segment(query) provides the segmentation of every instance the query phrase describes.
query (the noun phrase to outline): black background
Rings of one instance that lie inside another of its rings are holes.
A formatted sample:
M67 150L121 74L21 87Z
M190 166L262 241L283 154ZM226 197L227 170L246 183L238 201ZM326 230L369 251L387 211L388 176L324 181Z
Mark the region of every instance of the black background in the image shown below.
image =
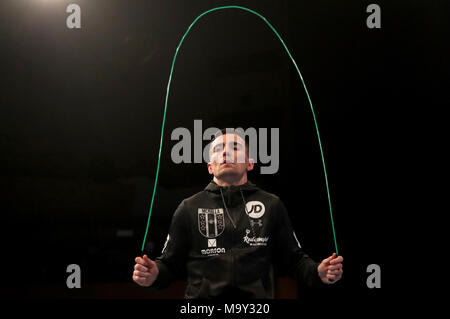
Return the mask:
M376 1L381 8L381 29L369 29L366 25L368 1L22 1L2 1L0 25L1 46L0 183L2 202L2 295L15 298L118 298L143 297L142 289L130 282L135 258L140 252L153 190L167 82L176 47L190 24L202 12L220 5L242 5L260 13L275 27L285 42L303 75L315 109L326 160L339 254L344 256L345 274L341 282L327 290L350 299L365 301L400 290L408 279L398 273L410 244L407 233L411 210L405 206L414 200L408 190L420 174L411 162L410 143L425 126L425 119L412 118L423 110L442 103L436 95L444 89L443 74L445 63L441 50L444 18L448 20L448 12L436 2L416 1ZM194 119L201 119L204 127L280 128L280 168L276 175L260 175L258 165L248 178L265 190L277 194L285 203L302 246L317 262L335 251L320 154L310 108L303 88L293 65L278 39L259 18L244 11L234 9L215 12L200 19L186 38L178 54L171 85L157 193L150 226L147 250L153 258L158 255L165 240L172 214L181 200L203 189L210 180L205 164L174 164L170 158L172 130L178 127L193 129ZM73 263L81 266L83 287L75 291L66 288L66 266ZM67 29L65 9L70 2L81 6L82 29ZM374 291L366 287L368 264L379 264L382 270L381 289ZM132 230L132 236L119 237L121 230ZM108 292L96 293L96 287L107 287ZM117 290L122 284L129 285L125 293ZM311 292L300 288L300 297Z

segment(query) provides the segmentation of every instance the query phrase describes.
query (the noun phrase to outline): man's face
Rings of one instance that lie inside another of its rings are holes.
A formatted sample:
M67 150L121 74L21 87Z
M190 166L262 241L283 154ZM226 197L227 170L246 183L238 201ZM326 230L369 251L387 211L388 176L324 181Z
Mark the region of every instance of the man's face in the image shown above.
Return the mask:
M253 169L254 163L250 161L246 153L245 142L241 137L235 134L225 134L218 137L212 142L210 150L210 163L208 163L208 169L209 173L214 175L216 178L229 181L239 180L249 171Z

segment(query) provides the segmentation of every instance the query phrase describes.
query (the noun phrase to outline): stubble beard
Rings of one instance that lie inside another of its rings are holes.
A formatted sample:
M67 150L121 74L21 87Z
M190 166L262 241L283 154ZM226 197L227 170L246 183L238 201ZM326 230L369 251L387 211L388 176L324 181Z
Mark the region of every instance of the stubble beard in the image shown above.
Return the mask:
M216 178L224 181L231 184L232 183L236 182L242 179L244 173L237 172L234 170L225 170L216 175Z

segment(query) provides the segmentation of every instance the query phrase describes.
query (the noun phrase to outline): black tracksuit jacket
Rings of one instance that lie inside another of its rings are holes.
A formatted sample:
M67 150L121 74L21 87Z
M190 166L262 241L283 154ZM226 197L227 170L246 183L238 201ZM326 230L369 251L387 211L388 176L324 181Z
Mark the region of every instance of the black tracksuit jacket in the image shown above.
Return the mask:
M187 278L188 284L185 293L185 298L218 298L227 296L250 298L274 298L274 265L281 267L294 278L311 287L323 286L317 271L318 264L305 254L298 241L291 225L286 208L278 197L262 190L250 182L240 186L222 187L212 181L204 190L182 201L173 216L168 236L160 257L156 259L159 275L152 287L159 289L167 287L172 280Z

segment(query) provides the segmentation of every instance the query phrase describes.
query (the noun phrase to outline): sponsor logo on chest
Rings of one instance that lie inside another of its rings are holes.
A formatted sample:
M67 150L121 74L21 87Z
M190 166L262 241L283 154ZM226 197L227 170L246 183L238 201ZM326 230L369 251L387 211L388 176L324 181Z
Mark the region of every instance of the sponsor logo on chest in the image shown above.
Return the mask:
M243 241L247 244L251 246L267 246L268 240L269 242L269 237L258 237L254 236L250 237L249 236L251 232L249 229L246 229L246 233L244 237L243 236Z
M212 209L206 208L198 208L198 230L203 236L207 238L208 249L202 249L200 254L205 255L212 256L220 254L225 253L225 248L217 247L217 242L216 237L220 236L223 232L225 228L224 214L224 210L221 208Z
M255 219L261 218L264 215L265 211L265 207L263 203L259 201L250 201L246 203L246 211L249 217Z
M202 208L198 208L198 227L199 231L204 237L209 238L215 238L219 236L223 233L225 227L224 220L224 212L222 208L212 209Z

